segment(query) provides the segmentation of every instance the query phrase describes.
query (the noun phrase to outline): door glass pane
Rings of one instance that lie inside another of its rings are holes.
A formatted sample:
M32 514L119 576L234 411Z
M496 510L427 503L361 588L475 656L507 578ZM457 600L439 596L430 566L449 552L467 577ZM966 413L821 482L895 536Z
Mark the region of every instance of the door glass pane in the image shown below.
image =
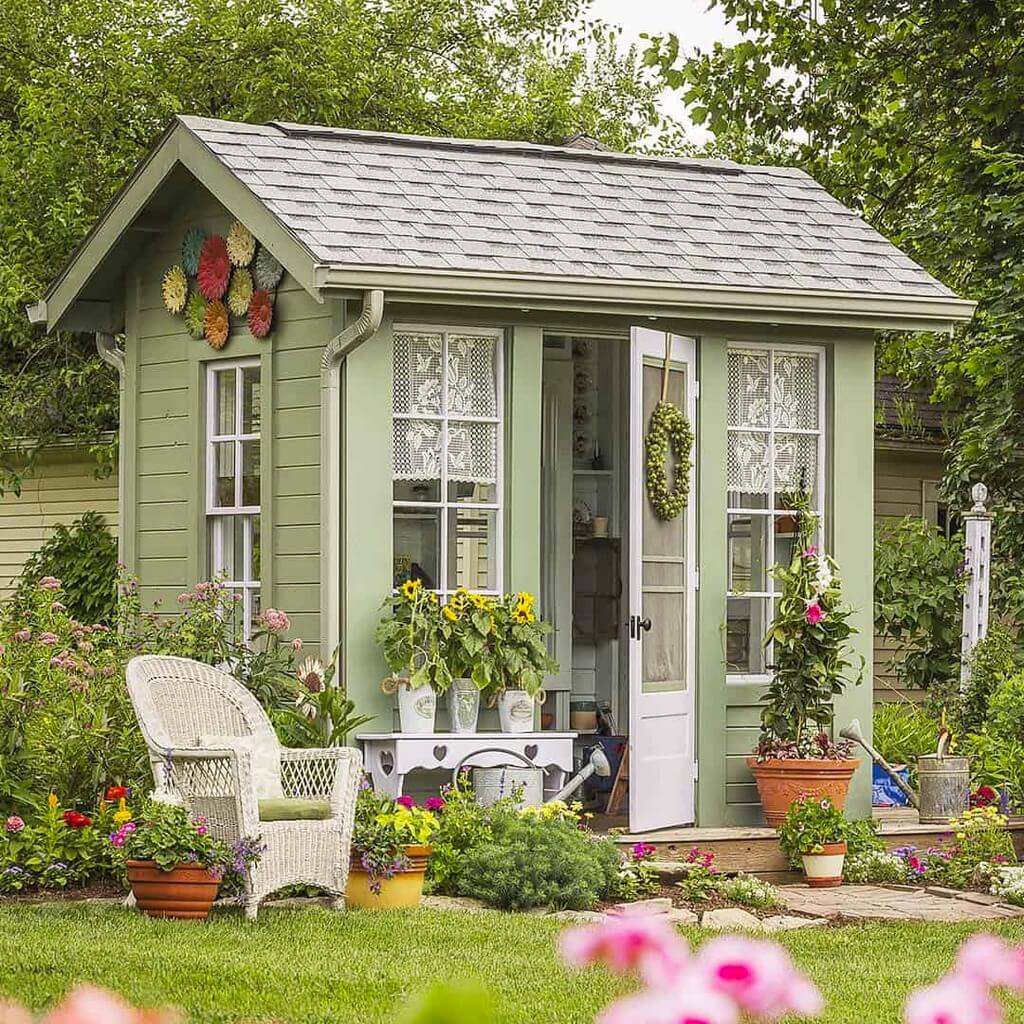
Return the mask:
M728 519L728 589L734 593L763 592L769 590L766 559L768 549L766 535L772 520L767 516L748 516L740 514L729 514Z
M260 411L261 395L260 372L259 366L247 366L242 369L242 433L251 434L260 432Z
M235 442L215 442L214 447L214 507L233 507L235 503Z
M458 508L449 510L448 519L448 589L461 586L474 591L497 590L497 580L496 511Z
M727 601L726 659L728 673L763 675L766 671L762 642L768 621L769 599L730 597Z
M643 596L643 614L651 623L651 629L642 634L642 667L644 692L675 691L686 689L685 670L685 593L657 593L645 592Z
M241 442L242 456L242 484L241 505L246 506L258 506L260 502L260 440Z
M438 589L440 585L440 530L441 512L436 509L417 509L395 508L394 513L393 540L394 580L395 586L411 578L421 579L426 589Z
M642 498L643 556L669 556L682 557L685 552L686 512L673 520L667 522L657 517L649 501ZM660 400L662 383L662 367L659 362L655 364L645 362L643 369L643 420L645 432L655 407ZM686 409L686 378L684 369L673 369L670 374L669 399L682 409ZM673 486L672 469L669 465L669 487Z
M215 427L217 435L230 435L235 433L236 423L235 406L236 394L234 369L217 370L214 375L214 397L216 410L215 417Z

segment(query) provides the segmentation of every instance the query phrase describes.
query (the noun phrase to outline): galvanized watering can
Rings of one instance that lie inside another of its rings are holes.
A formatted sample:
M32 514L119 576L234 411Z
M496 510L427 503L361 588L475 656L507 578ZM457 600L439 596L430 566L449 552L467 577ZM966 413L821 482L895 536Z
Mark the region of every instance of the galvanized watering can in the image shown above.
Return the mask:
M512 796L517 787L522 787L521 807L538 806L544 803L543 784L544 770L523 754L510 749L493 747L473 751L461 759L453 770L452 784L458 787L459 777L467 763L480 754L497 753L507 756L521 763L523 767L509 765L473 769L472 777L478 803L488 806L504 798ZM564 801L586 782L593 774L603 777L610 776L611 766L601 746L595 746L590 752L586 764L552 797L552 801Z
M915 792L905 781L863 737L858 719L854 719L840 731L840 736L860 744L880 767L889 775L919 813L919 822L929 824L943 824L968 809L970 800L969 758L947 754L950 737L948 732L941 733L935 754L922 755L918 759L919 792Z

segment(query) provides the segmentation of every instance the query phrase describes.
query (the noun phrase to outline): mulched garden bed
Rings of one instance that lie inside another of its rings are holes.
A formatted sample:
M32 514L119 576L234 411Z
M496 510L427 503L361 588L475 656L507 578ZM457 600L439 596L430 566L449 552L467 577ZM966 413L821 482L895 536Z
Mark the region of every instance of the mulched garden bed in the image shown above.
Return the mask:
M126 892L119 883L113 880L105 880L91 883L85 886L62 889L30 890L14 893L0 894L0 904L9 903L32 903L77 902L106 899L124 899Z

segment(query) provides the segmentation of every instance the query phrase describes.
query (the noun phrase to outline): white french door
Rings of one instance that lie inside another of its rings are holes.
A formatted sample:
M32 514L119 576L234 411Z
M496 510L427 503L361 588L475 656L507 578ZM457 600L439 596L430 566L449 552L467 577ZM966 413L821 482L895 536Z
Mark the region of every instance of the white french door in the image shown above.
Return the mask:
M693 339L635 327L631 333L629 482L630 497L628 645L630 748L630 830L635 832L691 823L695 816L695 594L697 583L696 558L696 473L692 470L688 506L678 518L667 523L656 516L646 496L644 439L651 414L661 397L665 362L669 359L668 399L682 409L696 429L695 345Z

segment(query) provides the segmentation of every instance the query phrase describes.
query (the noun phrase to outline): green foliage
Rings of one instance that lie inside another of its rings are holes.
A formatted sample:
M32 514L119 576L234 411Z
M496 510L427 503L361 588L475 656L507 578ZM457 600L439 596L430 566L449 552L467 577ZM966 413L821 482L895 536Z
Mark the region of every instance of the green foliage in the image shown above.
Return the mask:
M1017 809L1024 805L1024 741L1013 737L997 736L986 727L958 738L956 752L970 758L971 785L976 788L985 785L997 790L1006 785L1011 806Z
M1012 837L1006 827L1008 819L992 806L971 809L950 821L954 845L949 863L949 879L953 885L964 886L972 879L979 864L1012 864L1017 862Z
M352 844L353 851L371 878L371 888L379 893L382 880L390 878L409 865L403 847L407 845L428 845L439 828L438 818L431 812L415 805L411 798L401 797L396 800L386 795L374 792L367 777L358 794Z
M783 906L778 888L768 882L756 877L740 873L732 877L720 877L718 892L719 896L742 906L763 910L777 909Z
M835 561L813 548L818 525L805 494L793 496L793 508L799 513L798 533L790 566L777 565L772 572L781 589L774 619L765 637L765 644L773 647L772 679L762 697L761 746L783 743L799 743L814 725L816 732L824 729L832 720L832 697L842 693L847 684L846 671L855 665L847 640L856 633L849 621L853 610L841 604L841 583ZM862 681L863 659L855 683Z
M1019 254L1024 217L1024 143L1014 98L1024 92L1024 68L1018 58L1024 34L1024 13L1019 3L936 3L908 5L897 0L852 0L822 5L822 17L808 17L807 5L776 0L716 0L715 5L742 37L735 45L685 52L674 35L652 40L644 58L683 96L691 117L711 130L720 156L786 147L791 158L951 289L980 303L972 321L949 336L938 332L888 336L882 355L883 369L927 386L949 412L951 445L944 488L952 501L965 502L970 482L981 479L989 485L1000 509L993 541L994 595L1004 613L1024 597L1024 481L1018 453L1024 448L1024 281ZM1022 622L1019 606L1011 617Z
M476 846L466 853L458 877L458 894L479 899L493 906L507 910L524 910L534 907L583 910L590 909L614 889L620 856L612 839L593 837L568 820L527 816L507 816L496 823L493 841Z
M652 896L660 891L660 877L653 863L657 848L650 844L640 842L633 845L625 855L620 856L618 872L608 896L622 902L632 902Z
M1024 671L1019 671L1005 677L997 686L989 701L988 716L992 732L999 737L1024 742Z
M386 597L382 606L387 610L375 631L375 639L386 663L393 673L399 673L413 689L428 684L438 693L445 693L453 677L450 667L443 655L440 636L440 619L438 596L426 589L418 579L410 579L401 584L396 591Z
M84 623L111 623L115 609L118 562L117 542L108 529L102 516L94 511L88 511L71 525L57 524L49 538L26 562L16 587L16 599L25 601L42 578L48 576L61 579L63 592L62 599L72 617Z
M231 5L185 0L170 12L159 0L97 0L63 9L40 0L9 0L0 27L0 51L6 55L0 81L0 186L5 214L0 231L0 370L1 481L16 485L26 459L61 435L71 435L111 454L106 431L117 425L117 374L95 357L92 337L38 337L25 320L23 305L38 296L174 114L179 112L257 122L283 120L374 130L557 143L579 131L594 135L618 150L645 142L660 119L652 77L606 26L583 22L584 0L465 2L461 0L350 0L241 0Z
M398 1019L399 1024L491 1024L496 1019L494 1001L483 987L477 986L437 984L411 1002Z
M849 884L904 884L908 879L908 867L905 859L883 850L865 850L860 852L848 853L844 861L843 877Z
M801 798L791 804L783 822L777 829L780 846L792 865L799 866L803 855L819 853L824 845L846 841L849 834L850 823L846 821L842 812L835 807L830 799L826 798Z
M970 672L968 688L962 698L953 697L949 700L956 727L962 732L978 730L988 721L990 700L1003 683L1021 668L1021 656L1014 637L1004 628L995 624L990 627L988 634L971 650Z
M922 519L909 516L902 520L883 520L877 524L874 554L875 575L874 610L876 634L896 642L898 652L891 661L891 668L906 686L926 688L935 682L946 687L959 682L962 605L964 583L962 538L947 539Z
M493 840L492 822L496 816L514 813L514 802L508 798L486 808L477 802L475 793L469 782L467 773L460 778L459 784L444 789L444 808L439 816L440 826L432 841L433 850L428 866L428 879L433 889L441 893L452 894L456 893L458 876L465 855L468 851Z
M872 743L889 765L912 765L920 755L934 752L938 742L940 722L923 708L908 702L888 702L874 705Z

